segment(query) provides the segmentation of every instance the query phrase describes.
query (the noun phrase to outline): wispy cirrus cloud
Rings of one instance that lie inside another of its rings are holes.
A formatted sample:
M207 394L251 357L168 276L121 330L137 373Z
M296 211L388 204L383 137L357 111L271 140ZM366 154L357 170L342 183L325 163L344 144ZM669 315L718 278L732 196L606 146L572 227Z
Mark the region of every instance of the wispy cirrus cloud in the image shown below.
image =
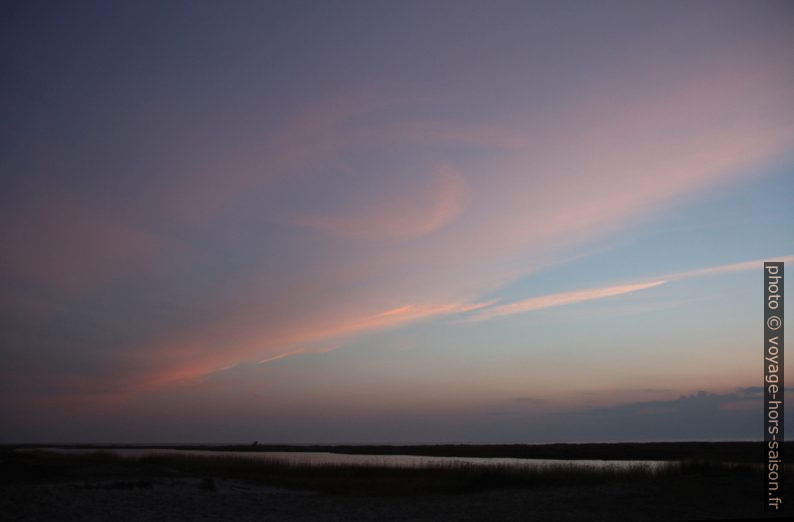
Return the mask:
M665 284L667 280L659 280L645 283L627 284L553 294L531 298L507 304L494 306L482 309L470 316L467 320L480 321L502 316L529 312L549 308L568 305L626 294L648 289Z
M471 321L482 321L502 316L524 313L549 308L563 306L637 292L660 286L670 282L684 279L711 276L760 269L765 261L773 260L777 261L790 262L794 261L794 254L786 256L728 264L668 274L658 279L636 283L615 285L539 296L505 304L496 304L485 306L474 311L466 320Z
M794 255L788 255L781 257L774 257L717 266L691 270L675 273L664 277L669 280L677 280L691 278L725 274L750 270L756 270L762 267L764 262L777 261L788 263L794 262Z
M328 352L338 348L342 343L328 343L438 317L459 315L485 306L491 303L450 302L430 304L411 304L359 316L351 310L336 314L336 319L320 318L274 322L264 329L260 323L246 327L238 321L223 322L200 332L183 332L171 338L162 339L148 346L139 346L119 358L121 364L101 375L64 377L58 380L61 392L52 399L53 403L88 407L92 405L107 407L159 389L183 385L205 375L225 370L247 361L257 361L262 364L297 355ZM43 404L51 401L45 398Z
M426 235L450 223L464 208L468 198L467 186L462 176L449 167L443 167L439 172L430 188L415 194L402 194L393 199L376 204L358 211L356 215L340 217L330 216L309 216L301 217L296 220L297 224L352 238L364 238L373 239L410 238Z
M91 405L112 405L142 394L192 381L202 376L231 368L246 361L257 360L261 365L295 356L333 351L343 345L341 341L426 320L446 317L469 322L481 322L507 316L605 299L652 289L682 279L723 274L758 269L763 260L757 260L673 273L664 278L635 283L620 284L545 295L502 304L494 300L479 299L442 303L409 304L367 314L350 310L339 313L333 318L318 317L299 321L277 321L264 330L261 325L242 326L238 321L217 324L214 328L202 330L199 335L184 334L147 346L138 347L126 363L136 371L125 371L123 375L110 375L89 379L73 379L63 384L65 388L72 387L72 393L62 392L58 398L58 404ZM226 349L220 350L215 342L223 342ZM783 256L782 260L794 259L794 256Z
M722 51L723 59L646 76L633 73L638 63L620 64L626 78L603 75L578 96L533 97L530 87L502 100L474 97L455 102L439 96L429 104L415 84L396 97L376 88L339 96L325 96L339 87L327 85L315 92L264 99L256 81L241 81L242 118L227 118L237 103L202 104L202 112L164 97L158 108L187 107L166 115L173 125L141 150L140 132L163 115L153 110L136 115L148 126L126 128L132 139L107 153L96 146L118 122L112 119L82 137L85 153L64 169L54 157L50 172L87 173L74 187L85 192L78 205L29 205L0 234L11 248L1 262L4 272L50 288L95 288L127 280L130 294L85 301L82 309L67 307L48 338L22 318L23 332L9 350L29 375L58 384L39 392L66 403L118 402L247 361L272 361L321 350L313 346L442 317L478 321L644 292L676 280L757 268L754 261L504 302L486 302L496 282L527 273L527 259L561 260L560 245L581 247L708 188L752 177L789 148L794 131L784 107L791 96L780 57L737 61L735 53ZM130 194L95 183L127 168ZM181 254L150 231L185 239L195 248ZM155 281L145 276L164 257L172 269ZM104 112L116 115L130 109L113 98ZM126 161L142 155L151 161L125 168ZM332 166L348 163L353 166L344 178ZM105 338L91 338L91 331L111 330ZM374 176L368 166L381 166L386 175ZM33 151L49 159L56 149ZM293 100L290 108L277 107L282 99ZM142 334L148 322L163 324ZM90 198L109 197L102 206Z

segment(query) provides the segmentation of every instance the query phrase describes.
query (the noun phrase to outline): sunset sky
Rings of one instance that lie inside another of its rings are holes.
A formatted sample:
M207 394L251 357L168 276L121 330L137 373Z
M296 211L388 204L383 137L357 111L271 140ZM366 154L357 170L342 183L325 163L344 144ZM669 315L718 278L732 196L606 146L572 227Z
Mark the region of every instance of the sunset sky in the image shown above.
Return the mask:
M762 438L762 261L794 261L794 5L790 2L455 1L113 2L5 2L0 10L0 173L0 322L0 442L516 442Z

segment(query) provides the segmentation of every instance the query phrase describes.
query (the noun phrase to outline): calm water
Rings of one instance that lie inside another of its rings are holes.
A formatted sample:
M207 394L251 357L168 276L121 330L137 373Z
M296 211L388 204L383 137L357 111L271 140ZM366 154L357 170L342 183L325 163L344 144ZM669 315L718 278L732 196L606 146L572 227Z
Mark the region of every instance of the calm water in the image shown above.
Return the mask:
M664 465L665 461L633 460L567 460L545 459L493 458L461 457L444 457L397 455L357 455L323 452L250 452L164 449L148 449L144 448L103 450L44 448L50 451L65 453L92 453L98 451L109 452L128 457L137 457L162 454L173 455L186 455L220 457L237 457L249 459L275 460L302 464L323 465L336 465L341 464L389 466L398 467L419 467L423 466L456 463L462 463L482 465L505 465L521 467L548 467L564 465L571 465L587 467L617 467L622 468L641 465L654 469Z

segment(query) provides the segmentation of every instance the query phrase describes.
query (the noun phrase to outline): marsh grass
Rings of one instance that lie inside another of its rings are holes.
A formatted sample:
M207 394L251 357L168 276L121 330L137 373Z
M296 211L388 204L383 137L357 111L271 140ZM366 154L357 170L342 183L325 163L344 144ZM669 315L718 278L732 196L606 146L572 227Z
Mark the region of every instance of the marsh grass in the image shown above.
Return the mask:
M646 465L592 467L570 464L519 467L507 464L487 465L456 462L404 467L397 467L374 464L359 465L341 464L312 464L264 459L249 459L242 457L153 455L139 458L140 462L194 476L210 476L242 480L290 489L315 491L340 494L412 495L445 493L450 494L500 489L563 487L614 482L645 481L684 475L713 476L756 473L756 469L749 465L735 465L704 461L671 462L658 467Z
M70 454L41 451L5 452L1 455L4 482L103 481L112 484L146 484L158 478L188 477L200 479L201 489L209 494L217 491L216 479L230 479L294 490L312 491L334 494L409 496L428 494L460 494L497 489L527 489L567 487L626 482L653 482L678 477L715 477L760 475L761 470L752 464L731 464L713 461L691 460L667 463L656 467L646 465L590 467L573 464L516 466L507 464L487 465L457 462L428 464L410 467L395 467L382 464L312 464L301 462L234 456L211 456L156 454L137 457L125 457L109 452Z

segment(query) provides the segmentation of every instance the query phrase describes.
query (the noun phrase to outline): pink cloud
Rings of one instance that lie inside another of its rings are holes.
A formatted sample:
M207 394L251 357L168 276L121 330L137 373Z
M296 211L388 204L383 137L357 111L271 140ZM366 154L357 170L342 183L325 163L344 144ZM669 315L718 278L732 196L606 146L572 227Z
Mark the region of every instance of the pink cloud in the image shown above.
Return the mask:
M442 168L437 176L429 195L423 194L406 194L359 211L356 215L341 217L301 217L296 222L301 225L353 238L411 238L425 235L445 226L458 216L464 207L468 198L468 192L464 179L450 168Z
M310 166L332 162L343 150L371 140L373 136L364 125L350 125L356 118L391 106L416 100L409 97L377 93L369 89L359 89L347 93L308 102L273 130L263 133L260 139L246 146L236 143L213 143L214 151L209 157L200 150L187 151L172 167L172 175L155 187L147 200L162 213L188 223L200 223L217 218L253 193L266 191L279 181L302 176L302 170Z
M329 352L342 346L340 341L368 333L385 330L437 317L462 317L467 321L483 321L499 317L608 298L651 289L679 279L714 275L758 268L760 261L752 261L681 272L649 281L600 287L535 297L508 304L499 304L492 301L467 301L402 305L373 313L361 313L360 306L349 306L330 315L315 315L311 317L291 317L265 324L254 321L225 320L193 332L181 332L169 339L162 339L150 346L141 346L126 356L124 370L119 374L60 381L63 392L53 399L58 404L84 408L99 407L112 408L134 397L164 388L179 387L192 383L199 384L202 376L228 369L244 361L256 361L263 364L297 355ZM783 260L794 259L794 256L785 256Z
M181 387L198 381L203 376L228 369L244 361L269 362L300 354L323 353L337 349L341 344L328 341L344 339L370 332L380 331L431 318L468 312L489 304L453 303L411 304L371 314L357 315L351 310L336 314L336 318L292 318L291 321L245 327L237 321L222 321L212 327L195 332L181 332L169 339L161 339L148 346L140 346L122 356L123 365L102 375L62 378L58 379L61 392L46 399L44 403L86 408L97 407L112 408L137 396L165 388Z
M350 147L366 146L399 138L408 128L421 129L422 141L407 132L406 141L487 146L500 153L464 169L457 165L439 173L430 189L399 193L393 202L361 204L345 215L301 217L302 224L343 236L361 238L417 238L433 233L432 239L417 246L407 242L368 242L351 256L338 250L317 253L323 262L321 279L339 283L331 292L316 292L324 282L301 283L313 274L297 274L293 292L313 307L269 315L256 296L207 324L159 338L119 358L123 374L96 384L96 396L129 396L192 379L242 361L260 361L313 351L303 345L386 329L434 317L472 312L472 321L637 292L686 276L681 274L643 282L543 296L509 304L478 303L471 296L482 295L497 283L532 269L525 259L553 258L562 248L612 233L666 205L694 195L705 188L753 174L764 162L785 150L793 134L791 126L773 112L735 105L751 92L774 105L773 88L744 71L714 75L708 70L700 76L658 87L669 94L611 105L594 99L574 103L558 122L528 121L524 134L433 123L363 125L355 119L381 106L368 98L312 107L291 120L247 159L235 161L226 178L212 172L176 182L163 196L164 209L179 207L173 195L183 191L186 220L212 218L254 189L268 183L282 170L300 173L301 167L336 158ZM145 269L157 259L158 241L115 218L75 207L53 211L39 210L29 218L41 238L28 243L22 227L8 235L17 252L10 257L15 272L53 280L51 284L94 284ZM269 274L247 274L252 289L236 288L230 292L257 294L269 288L255 283ZM717 96L710 96L715 80L730 87ZM397 303L429 303L384 307L385 296ZM368 289L352 298L344 289L364 287ZM78 246L77 253L66 250L71 237ZM734 270L715 267L708 274ZM65 262L61 267L52 260L62 256ZM91 398L90 388L80 396Z

